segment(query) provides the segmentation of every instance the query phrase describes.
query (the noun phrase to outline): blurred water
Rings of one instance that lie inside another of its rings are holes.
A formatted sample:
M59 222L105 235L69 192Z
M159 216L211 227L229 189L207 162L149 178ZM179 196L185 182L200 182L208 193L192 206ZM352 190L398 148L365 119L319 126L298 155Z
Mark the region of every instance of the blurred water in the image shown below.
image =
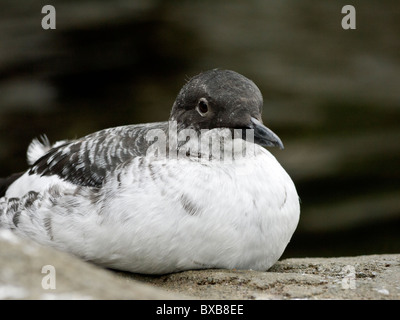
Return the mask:
M175 97L187 77L215 67L232 69L254 80L264 94L264 122L283 139L285 151L270 149L295 180L302 202L302 217L297 231L284 256L320 256L398 252L400 247L400 145L400 5L398 1L351 1L357 12L357 29L345 31L341 27L341 9L347 1L232 1L228 2L202 1L69 1L65 0L51 1L57 11L57 29L44 31L41 27L43 1L19 1L3 0L0 4L0 177L26 169L25 150L31 139L45 132L52 141L78 137L103 128L126 124L166 120Z

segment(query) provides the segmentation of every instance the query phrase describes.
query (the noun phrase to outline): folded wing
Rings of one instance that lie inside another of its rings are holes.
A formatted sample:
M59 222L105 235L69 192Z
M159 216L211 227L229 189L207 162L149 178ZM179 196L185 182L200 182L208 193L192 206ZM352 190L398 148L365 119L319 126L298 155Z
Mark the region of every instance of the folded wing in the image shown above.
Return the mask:
M81 186L100 187L103 183L105 177L108 172L112 171L120 164L135 157L144 156L148 148L153 142L146 139L146 134L151 130L156 129L160 129L166 132L168 127L168 122L161 122L148 124L125 126L102 130L79 139L67 142L57 147L51 149L43 156L36 161L32 166L29 173L44 176L56 175L62 179Z

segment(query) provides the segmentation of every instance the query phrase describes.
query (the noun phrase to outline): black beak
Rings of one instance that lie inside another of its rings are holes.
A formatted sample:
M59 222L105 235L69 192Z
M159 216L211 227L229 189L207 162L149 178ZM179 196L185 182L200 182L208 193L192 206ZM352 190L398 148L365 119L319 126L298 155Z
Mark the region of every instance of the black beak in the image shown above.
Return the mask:
M265 126L259 121L255 118L251 117L250 123L248 127L254 130L254 142L262 146L267 147L279 147L280 149L284 149L283 143L282 142L278 136L271 130Z

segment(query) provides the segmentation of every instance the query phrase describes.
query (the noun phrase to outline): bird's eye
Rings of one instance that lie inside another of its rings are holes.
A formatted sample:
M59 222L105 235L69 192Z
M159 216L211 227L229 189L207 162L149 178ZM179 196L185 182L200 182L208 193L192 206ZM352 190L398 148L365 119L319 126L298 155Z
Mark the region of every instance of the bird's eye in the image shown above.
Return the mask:
M208 102L205 98L201 98L198 103L197 109L200 114L200 115L204 116L208 111L209 110L208 106Z

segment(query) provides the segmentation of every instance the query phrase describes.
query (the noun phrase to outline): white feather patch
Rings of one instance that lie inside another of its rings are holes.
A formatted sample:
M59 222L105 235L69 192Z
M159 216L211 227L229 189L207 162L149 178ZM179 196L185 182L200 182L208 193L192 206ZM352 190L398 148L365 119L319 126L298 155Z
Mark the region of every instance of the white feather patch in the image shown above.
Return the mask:
M28 145L27 154L27 161L29 165L33 165L36 161L47 153L50 149L61 145L67 142L69 140L62 140L57 142L52 145L50 143L46 135L42 135L39 139L37 138L33 139L29 146Z

